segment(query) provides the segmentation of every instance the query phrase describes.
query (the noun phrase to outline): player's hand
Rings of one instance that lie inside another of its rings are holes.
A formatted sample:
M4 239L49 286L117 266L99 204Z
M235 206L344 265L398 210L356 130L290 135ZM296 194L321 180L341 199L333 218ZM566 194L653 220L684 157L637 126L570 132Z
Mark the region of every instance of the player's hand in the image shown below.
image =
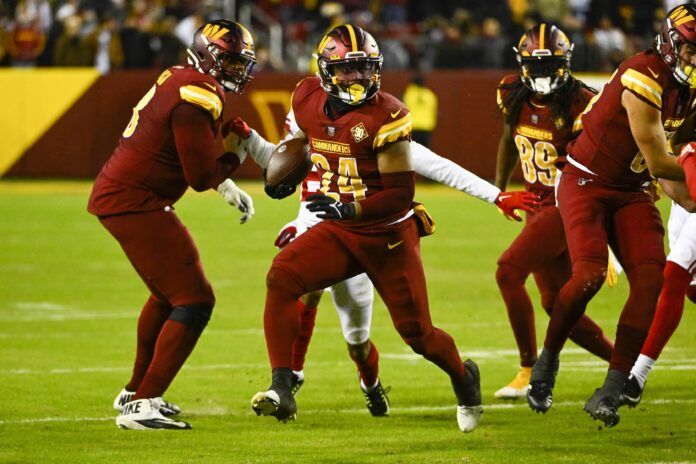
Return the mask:
M683 146L677 159L678 163L683 166L684 162L689 158L694 156L696 153L696 142L689 142Z
M507 192L501 192L494 202L506 217L518 221L522 221L522 217L515 210L522 210L528 212L534 212L534 208L540 206L539 197L534 193L523 191L511 191Z
M297 186L291 185L281 184L277 186L272 186L268 184L265 184L264 189L265 193L270 197L274 199L282 199L287 197L295 193Z
M236 207L243 213L240 219L240 224L243 224L253 217L255 212L252 198L235 184L231 179L227 179L218 186L217 190L223 197L227 203Z
M280 232L274 243L277 248L282 249L295 239L297 232L297 228L294 221L285 226Z
M308 197L307 199L310 203L307 205L307 209L311 212L316 214L318 218L333 220L348 220L355 219L356 215L356 209L354 203L343 203L339 202L334 199L323 194L315 194Z
M223 146L226 152L233 152L237 154L240 160L240 164L242 164L248 154L248 147L247 140L251 134L251 129L244 120L239 117L236 117L224 123L221 128L221 134L223 138Z

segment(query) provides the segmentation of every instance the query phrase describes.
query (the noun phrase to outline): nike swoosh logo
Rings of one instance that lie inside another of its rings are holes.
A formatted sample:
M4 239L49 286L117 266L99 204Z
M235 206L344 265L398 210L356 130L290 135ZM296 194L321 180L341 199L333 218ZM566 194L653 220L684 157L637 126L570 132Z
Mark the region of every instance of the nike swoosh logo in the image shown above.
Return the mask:
M392 118L396 118L399 114L401 111L401 109L400 109L394 113L390 113L390 114Z
M213 90L213 91L217 91L216 87L215 86L210 84L206 82L203 82L203 84L207 86Z
M506 199L512 197L512 195L501 195L497 198L500 200L501 200L501 201Z
M400 241L393 244L392 243L388 243L388 249L391 250L397 247L402 243L403 243L403 240Z
M659 74L654 72L650 67L647 67L647 68L654 78L658 78Z

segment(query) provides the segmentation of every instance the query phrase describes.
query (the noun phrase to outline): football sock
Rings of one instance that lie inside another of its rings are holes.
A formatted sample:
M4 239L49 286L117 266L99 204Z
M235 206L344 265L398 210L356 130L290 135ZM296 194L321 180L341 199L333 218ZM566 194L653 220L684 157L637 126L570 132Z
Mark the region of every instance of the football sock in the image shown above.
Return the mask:
M604 391L616 397L618 397L623 390L628 374L614 369L609 369L602 388Z
M668 260L664 270L664 283L658 300L656 312L646 340L642 348L641 353L654 360L658 359L659 355L678 326L683 313L686 292L691 281L691 276L689 272L677 264Z
M300 323L297 310L297 300L304 292L293 274L280 267L272 267L267 276L267 290L264 314L264 331L270 362L272 368L292 368L293 346L299 330Z
M291 372L297 377L299 381L303 381L304 379L304 374L303 370L298 371L294 370Z
M541 352L530 377L530 382L540 380L548 380L548 374L552 373L555 378L559 368L559 353L550 351L550 350L544 347Z
M524 285L526 278L526 274L515 266L505 263L500 263L496 273L496 279L506 307L508 316L520 354L521 366L526 367L532 367L537 359L537 352L533 305Z
M163 395L193 349L200 335L201 331L191 327L177 320L168 319L164 324L156 343L153 358L148 370L133 398L138 399L159 397Z
M172 308L168 303L158 300L151 295L145 304L139 317L137 329L137 342L136 355L132 375L130 380L126 386L126 390L133 392L137 390L152 360L157 339L164 324L170 315Z
M624 325L620 323L617 328L615 345L610 362L610 370L617 370L625 373L629 373L639 353L648 332Z
M379 367L379 355L376 346L369 340L369 354L363 359L354 355L352 351L349 352L358 369L362 385L366 387L372 387L377 383Z
M293 354L292 367L293 371L302 371L304 366L305 359L307 351L313 332L317 311L316 307L306 307L299 298L297 301L297 307L300 325L298 334L293 345Z
M641 389L644 388L648 376L652 368L656 361L648 356L641 354L636 361L630 372L636 379L640 385Z
M600 327L586 315L583 315L570 334L570 339L578 345L598 357L604 360L609 361L611 357L613 349L613 343L605 335Z
M556 299L547 330L544 346L551 352L559 353L562 349L571 332L585 311L587 304L599 290L605 279L606 265L590 261L579 261L573 264L573 274L571 278L564 286Z

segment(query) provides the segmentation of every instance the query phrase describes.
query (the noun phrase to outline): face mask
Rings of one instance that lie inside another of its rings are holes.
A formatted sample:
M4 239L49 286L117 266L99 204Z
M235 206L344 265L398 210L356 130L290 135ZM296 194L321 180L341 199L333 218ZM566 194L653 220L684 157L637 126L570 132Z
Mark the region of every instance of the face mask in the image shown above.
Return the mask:
M553 90L551 85L552 77L541 77L539 78L530 78L531 87L533 91L539 94L546 95L552 93Z
M692 65L687 65L685 64L682 69L682 65L683 63L680 59L680 64L676 70L677 78L685 84L692 88L696 88L696 68Z

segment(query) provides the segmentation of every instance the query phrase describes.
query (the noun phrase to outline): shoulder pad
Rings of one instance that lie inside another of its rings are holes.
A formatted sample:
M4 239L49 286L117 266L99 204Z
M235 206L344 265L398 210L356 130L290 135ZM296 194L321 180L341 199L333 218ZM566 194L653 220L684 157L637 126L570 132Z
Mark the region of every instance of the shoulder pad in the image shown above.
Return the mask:
M206 82L197 82L179 87L179 93L182 101L192 104L210 113L215 121L221 116L223 109L223 102L217 92L218 88Z

